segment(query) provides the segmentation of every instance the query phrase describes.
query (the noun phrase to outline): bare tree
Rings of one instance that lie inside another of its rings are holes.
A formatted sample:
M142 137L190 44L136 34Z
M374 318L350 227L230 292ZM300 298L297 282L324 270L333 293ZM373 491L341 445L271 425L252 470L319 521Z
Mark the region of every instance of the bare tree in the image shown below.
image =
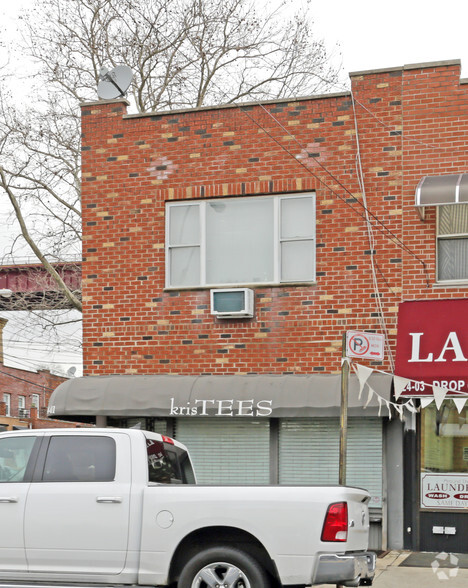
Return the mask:
M37 0L33 9L23 16L23 52L29 55L35 65L32 99L24 106L0 94L0 201L7 199L20 226L21 236L64 293L71 307L81 310L81 298L69 289L54 269L53 262L80 251L80 163L79 102L96 99L96 88L101 68L126 64L133 70L134 76L128 97L139 112L298 96L323 92L336 82L338 72L331 66L323 41L313 39L309 3L305 1L300 12L290 13L290 2L263 3L253 0Z

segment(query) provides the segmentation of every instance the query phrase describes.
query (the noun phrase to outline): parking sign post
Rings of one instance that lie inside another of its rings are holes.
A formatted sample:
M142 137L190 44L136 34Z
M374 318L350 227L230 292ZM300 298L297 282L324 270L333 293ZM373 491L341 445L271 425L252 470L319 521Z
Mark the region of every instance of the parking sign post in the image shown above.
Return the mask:
M346 485L346 465L348 418L348 394L349 372L350 368L349 363L350 358L356 358L378 360L382 360L384 356L384 346L385 340L384 335L357 331L349 331L344 333L342 338L341 389L340 430L339 482L340 485Z
M339 485L346 485L346 464L347 442L347 429L348 397L349 365L349 361L346 352L346 341L347 333L345 332L342 339L342 353L341 376L341 399L340 422L340 445L339 468Z

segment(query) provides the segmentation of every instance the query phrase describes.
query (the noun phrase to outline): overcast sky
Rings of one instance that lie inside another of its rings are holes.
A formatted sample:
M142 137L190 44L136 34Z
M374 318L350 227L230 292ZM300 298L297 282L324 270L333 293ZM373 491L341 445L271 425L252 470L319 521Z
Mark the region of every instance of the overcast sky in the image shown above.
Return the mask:
M468 44L467 40L468 0L447 0L443 2L432 0L393 0L389 2L377 2L373 0L311 0L315 24L315 35L324 40L329 52L333 53L335 63L343 66L343 80L347 80L349 72L402 66L408 64L457 59L462 61L462 77L468 77ZM0 27L3 31L0 40L0 64L5 63L9 43L17 36L17 19L20 9L29 7L33 0L3 0L0 7ZM5 232L5 202L0 198L0 255L3 251L1 234ZM75 354L64 348L63 360L66 367L77 364ZM10 359L25 357L24 346L14 348L10 347ZM23 76L25 65L19 55L16 59L18 76ZM13 320L6 329L8 335L14 331ZM293 0L295 5L300 6L307 0ZM29 367L34 364L35 357L27 359ZM61 361L56 354L52 361ZM19 85L18 98L22 89Z
M462 75L468 78L468 45L467 38L468 4L467 0L448 0L444 2L432 0L393 0L389 2L382 2L367 0L355 0L351 1L339 0L318 2L313 0L313 13L315 17L316 33L325 40L329 48L338 43L340 47L344 69L347 73L357 71L400 66L408 64L457 59L462 60Z
M381 2L374 0L311 0L312 11L317 35L325 40L330 51L337 43L339 47L335 54L341 53L344 72L349 72L398 66L415 63L453 59L462 60L463 76L468 78L468 45L467 38L468 4L467 0L393 0L389 2ZM0 9L0 22L8 25L7 40L15 35L15 24L14 19L20 9L31 4L32 0L4 0ZM302 6L307 0L292 0L294 5Z

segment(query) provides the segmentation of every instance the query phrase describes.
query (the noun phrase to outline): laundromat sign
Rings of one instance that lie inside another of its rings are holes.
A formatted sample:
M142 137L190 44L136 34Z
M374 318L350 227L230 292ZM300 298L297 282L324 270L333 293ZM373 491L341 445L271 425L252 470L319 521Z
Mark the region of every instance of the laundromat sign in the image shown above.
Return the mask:
M395 373L400 376L414 380L407 385L401 396L424 396L433 394L432 385L448 389L448 396L457 396L459 392L468 393L468 299L447 300L414 301L401 303L399 307Z
M441 474L421 473L421 508L461 509L466 510L468 507L468 476L461 474Z

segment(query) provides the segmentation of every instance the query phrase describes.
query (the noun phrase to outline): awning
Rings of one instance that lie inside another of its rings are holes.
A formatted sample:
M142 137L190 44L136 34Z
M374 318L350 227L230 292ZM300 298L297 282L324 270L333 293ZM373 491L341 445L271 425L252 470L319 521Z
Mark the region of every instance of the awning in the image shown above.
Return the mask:
M415 204L421 219L424 219L424 206L436 206L461 203L468 203L468 173L462 173L460 174L453 174L438 176L426 176L421 179L417 187L415 197Z
M212 376L158 375L136 375L90 376L71 379L59 385L50 398L48 413L51 417L61 416L168 417L188 416L285 417L335 416L340 414L341 375L314 375L224 375ZM376 416L379 411L379 403L375 395L364 409L369 397L365 392L359 401L359 382L354 374L349 377L349 392L348 413L352 416ZM368 381L372 389L385 400L390 400L392 376L373 372Z

